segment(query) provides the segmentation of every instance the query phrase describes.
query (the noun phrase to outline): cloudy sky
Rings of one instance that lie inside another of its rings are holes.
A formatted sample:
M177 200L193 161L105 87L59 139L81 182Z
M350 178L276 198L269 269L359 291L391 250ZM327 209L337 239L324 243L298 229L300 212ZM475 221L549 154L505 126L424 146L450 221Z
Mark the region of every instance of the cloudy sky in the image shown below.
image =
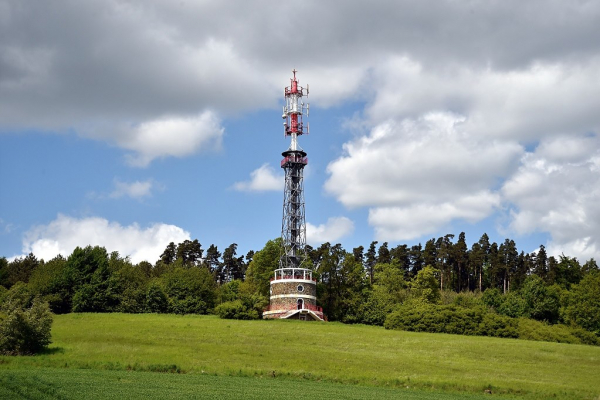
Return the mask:
M281 107L292 69L297 68L301 85L310 84L310 134L299 139L310 160L305 175L308 240L314 246L328 240L349 249L372 241L415 244L444 234L466 232L469 246L485 232L495 241L514 238L520 250L534 251L543 243L553 255L563 253L585 260L600 256L600 3L596 1L330 1L66 1L0 0L0 255L10 257L31 252L44 259L69 254L76 245L99 244L139 261L155 261L168 242L197 238L206 249L212 242L221 249L235 242L241 253L262 248L267 240L280 236L284 178L279 162L290 141L283 136Z

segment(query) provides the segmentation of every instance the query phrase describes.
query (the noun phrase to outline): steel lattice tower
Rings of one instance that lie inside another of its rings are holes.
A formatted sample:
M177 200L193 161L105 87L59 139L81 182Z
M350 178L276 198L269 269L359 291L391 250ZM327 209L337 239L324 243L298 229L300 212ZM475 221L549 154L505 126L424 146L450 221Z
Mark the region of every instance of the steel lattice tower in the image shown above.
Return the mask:
M322 321L326 320L321 307L317 305L317 283L312 274L312 270L302 267L302 262L305 257L306 233L304 192L303 185L303 171L308 162L307 153L298 146L298 137L304 133L304 127L302 119L305 110L308 117L309 106L301 101L304 95L308 96L308 84L306 89L299 86L295 69L293 75L290 86L285 88L284 92L286 104L283 108L284 130L285 136L291 137L290 147L282 153L281 167L285 170L285 181L282 226L283 253L280 259L280 268L276 269L270 281L270 291L269 306L263 312L263 318L274 318ZM307 123L306 134L309 131Z
M303 170L308 162L307 153L301 149L298 143L298 136L304 134L304 127L302 119L304 111L309 112L309 105L302 102L303 95L309 96L308 84L306 90L299 85L296 76L296 72L294 68L290 86L285 88L284 92L286 104L283 108L284 130L285 136L291 137L290 148L282 153L281 167L285 170L285 180L283 210L282 227L283 252L280 262L280 268L298 268L305 256L306 234L304 193L303 182ZM307 123L306 134L309 131Z

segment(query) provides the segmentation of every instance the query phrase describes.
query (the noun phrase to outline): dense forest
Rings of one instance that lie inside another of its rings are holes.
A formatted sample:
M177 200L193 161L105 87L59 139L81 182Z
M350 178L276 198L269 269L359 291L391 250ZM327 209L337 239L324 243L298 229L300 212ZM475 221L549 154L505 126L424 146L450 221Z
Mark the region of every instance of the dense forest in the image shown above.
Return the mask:
M576 342L596 344L600 333L600 272L594 259L581 263L575 258L564 255L558 257L548 256L543 245L534 253L519 252L514 241L509 239L500 244L490 242L486 234L469 247L462 232L454 242L454 235L447 235L415 246L399 245L391 249L387 243L372 242L367 248L360 246L347 252L340 244L325 243L316 248L308 246L304 266L313 270L318 282L318 300L330 321L370 324L409 330L520 337L517 321L526 319L531 329L538 331L544 326L558 325ZM37 298L48 303L53 313L100 312L203 314L214 313L224 318L252 319L261 317L261 312L268 304L269 283L281 253L281 239L268 241L263 249L238 256L235 242L221 252L214 244L204 250L198 240L170 243L155 264L145 261L135 264L117 252L109 253L103 246L77 248L66 257L60 255L50 260L38 260L34 254L12 260L0 257L0 304L18 299L22 305Z

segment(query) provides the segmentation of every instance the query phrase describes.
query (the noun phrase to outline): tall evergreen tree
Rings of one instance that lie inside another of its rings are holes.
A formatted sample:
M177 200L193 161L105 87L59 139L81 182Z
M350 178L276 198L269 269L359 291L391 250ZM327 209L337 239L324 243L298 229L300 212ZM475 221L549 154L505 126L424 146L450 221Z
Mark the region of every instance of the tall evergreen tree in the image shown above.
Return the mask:
M359 246L353 249L353 255L356 261L363 265L364 261L364 248L363 246Z
M9 287L13 285L18 282L28 283L30 277L32 273L35 269L40 263L39 261L33 253L29 253L27 256L18 258L8 263L6 268L7 272L7 286Z
M217 246L212 243L206 251L205 262L209 270L216 275L217 281L221 275L221 271L218 271L220 264L220 260L221 254L218 250Z
M451 266L453 262L452 258L453 254L452 250L453 246L452 240L455 236L452 234L448 234L437 239L436 244L436 251L437 255L436 266L439 271L440 269L440 289L443 290L445 286L447 287L451 287L452 278L451 274L452 270Z
M481 282L480 275L481 267L484 262L484 257L485 255L479 242L473 244L469 253L469 259L468 263L469 277L468 281L469 285L469 289L475 291L473 290L477 289L481 292Z
M428 240L423 251L423 260L424 266L430 265L435 269L437 262L437 257L436 242L434 238Z
M540 249L535 256L534 269L534 273L545 281L548 276L548 257L544 245L540 245Z
M468 288L467 269L467 265L469 261L468 249L466 242L465 232L461 232L457 241L453 248L454 258L453 256L454 261L456 277L456 285L455 287L457 292L461 292L464 288Z
M165 249L165 251L161 254L160 259L160 260L163 264L168 265L174 263L177 257L177 247L174 242L170 242Z
M223 261L221 265L219 276L219 282L222 283L232 280L236 279L243 280L245 273L245 265L243 261L243 257L236 257L237 245L235 242L228 247L224 250L223 255Z
M373 283L374 267L377 262L376 251L376 245L379 243L376 241L372 241L366 254L365 265L369 279L369 281L371 284Z
M391 258L390 253L388 246L388 242L384 242L379 248L378 250L377 263L383 264L384 263L388 264L391 262Z
M198 266L202 261L203 250L199 242L196 238L195 241L185 240L177 246L176 255L176 259L181 261L184 266Z
M409 254L410 266L410 279L414 278L419 271L424 267L425 263L423 255L423 251L421 243L417 245L413 245L410 250Z
M500 255L500 273L499 280L501 278L503 294L510 290L510 284L512 275L517 272L518 262L518 253L515 242L507 238L502 245L501 244L499 249Z
M404 245L399 245L394 248L390 250L391 260L392 264L396 265L401 271L404 279L408 279L411 265L410 258L410 251L407 245L403 244Z
M482 258L481 257L481 262L478 266L478 276L479 290L483 293L483 281L485 272L484 271L489 265L490 244L489 237L485 232L480 239L478 243L479 244Z

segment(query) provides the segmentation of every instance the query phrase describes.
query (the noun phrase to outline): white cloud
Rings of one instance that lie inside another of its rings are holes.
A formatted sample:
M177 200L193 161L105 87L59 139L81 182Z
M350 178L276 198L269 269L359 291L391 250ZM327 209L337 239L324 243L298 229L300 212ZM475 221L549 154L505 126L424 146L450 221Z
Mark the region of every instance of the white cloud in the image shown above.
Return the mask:
M524 150L520 145L508 141L484 139L470 136L463 131L464 117L446 113L430 113L416 120L406 119L399 123L391 121L377 125L369 134L344 144L345 154L328 165L329 178L325 184L325 190L348 207L375 206L406 206L424 201L442 203L466 194L478 192L496 183L496 179L510 172Z
M137 223L127 226L123 226L116 222L111 222L103 218L93 217L79 219L59 214L57 218L48 224L34 227L25 234L23 241L23 251L26 255L31 252L39 258L48 260L59 254L67 257L78 246L97 245L105 247L109 251L117 251L123 256L129 256L134 264L144 260L154 263L170 241L177 243L190 238L190 233L176 226L160 223L156 223L146 228L141 228Z
M109 197L114 198L120 198L124 196L130 197L136 199L140 199L144 197L151 196L152 189L154 185L151 179L144 181L137 181L129 183L125 182L115 179L114 183L116 188L110 193Z
M416 239L424 235L434 233L445 227L455 219L463 219L469 222L473 223L489 216L500 203L500 195L488 191L484 191L474 194L455 198L451 201L440 203L418 203L405 207L377 207L369 210L369 224L375 228L376 239L380 241L395 241Z
M353 221L346 217L332 217L328 219L326 223L316 226L310 223L306 222L306 228L307 242L314 245L319 245L325 242L334 242L345 236L350 235L354 230L354 225Z
M476 67L466 64L449 64L443 69L428 66L416 59L405 56L389 56L382 63L373 69L371 85L375 94L365 113L373 124L377 124L392 118L396 119L411 118L436 110L448 110L466 117L462 130L467 134L474 137L504 138L516 141L532 141L551 135L600 129L600 115L596 112L600 105L600 56L578 61L546 62L536 61L523 68L505 70L491 68L487 66Z
M136 127L126 131L116 139L119 146L136 152L136 154L129 155L128 160L132 166L145 167L156 158L168 156L183 157L205 150L214 150L220 148L224 130L220 125L220 121L212 111L206 111L195 117L167 117L143 123Z
M369 223L374 227L379 240L413 239L441 228L455 219L464 219L470 222L476 222L490 215L500 204L499 195L490 189L496 184L498 178L511 172L523 151L520 145L508 141L473 138L463 131L464 117L446 113L430 113L417 120L406 119L398 123L392 120L378 125L368 134L344 144L345 154L328 165L329 176L324 189L348 207L370 207Z
M528 234L534 232L547 232L552 236L547 248L555 255L564 253L584 260L593 257L598 258L600 251L600 138L596 136L574 135L566 135L543 140L534 151L526 154L518 171L506 181L502 188L502 194L507 202L511 203L509 228L519 234Z
M277 175L274 169L266 163L257 169L251 172L249 181L238 182L234 183L233 188L239 191L281 191L284 186L284 175Z

